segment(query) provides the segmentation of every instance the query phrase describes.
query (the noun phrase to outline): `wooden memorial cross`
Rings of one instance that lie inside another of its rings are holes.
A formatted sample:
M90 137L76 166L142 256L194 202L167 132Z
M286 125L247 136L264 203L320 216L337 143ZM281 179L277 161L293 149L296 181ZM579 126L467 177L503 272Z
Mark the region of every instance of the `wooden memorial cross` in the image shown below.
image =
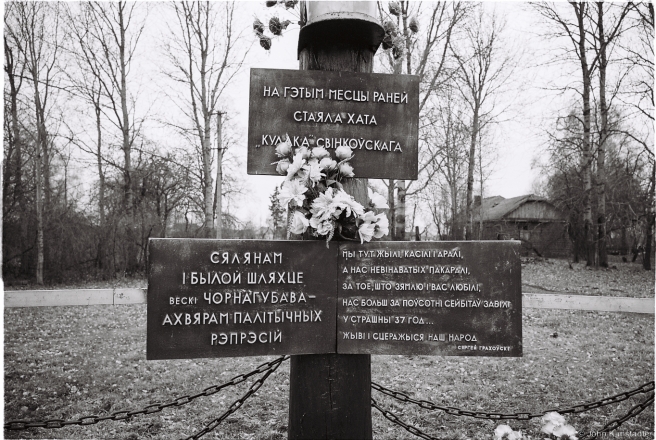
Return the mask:
M168 359L291 354L289 428L289 439L371 439L371 354L463 355L468 356L522 356L519 242L377 242L365 244L347 242L294 241L181 239L150 239L147 328L147 359ZM352 163L357 177L417 179L419 78L413 76L372 74L374 55L383 37L373 2L302 2L301 15L308 19L299 36L300 71L253 69L251 73L248 148L248 174L276 174L274 147L289 136L294 148L312 143L333 152L337 146L348 145L355 153ZM363 205L368 203L366 179L356 178L344 183L344 189Z

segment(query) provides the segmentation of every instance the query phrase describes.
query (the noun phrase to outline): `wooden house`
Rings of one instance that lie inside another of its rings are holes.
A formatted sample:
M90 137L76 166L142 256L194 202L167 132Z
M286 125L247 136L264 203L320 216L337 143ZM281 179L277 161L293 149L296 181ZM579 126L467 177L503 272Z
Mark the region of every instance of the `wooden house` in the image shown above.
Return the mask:
M484 240L516 239L522 241L523 255L536 255L546 257L569 257L571 253L571 242L568 235L566 218L564 214L550 202L543 198L531 194L507 199L500 196L489 197L482 200L478 199L473 212L473 226L474 236Z

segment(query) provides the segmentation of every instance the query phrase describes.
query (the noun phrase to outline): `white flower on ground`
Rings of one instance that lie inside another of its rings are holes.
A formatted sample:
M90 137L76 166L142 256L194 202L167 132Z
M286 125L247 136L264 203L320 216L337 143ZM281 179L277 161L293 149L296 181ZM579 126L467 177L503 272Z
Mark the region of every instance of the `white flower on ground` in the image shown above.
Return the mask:
M291 220L289 230L293 234L303 234L309 225L309 221L304 214L297 210L296 210Z
M579 440L576 436L577 431L570 425L561 425L552 430L552 434L556 436L556 437L560 439L565 435L570 440Z
M389 207L387 201L385 197L369 188L368 191L369 197L375 209L389 209Z
M291 142L288 135L287 134L285 141L282 142L277 145L275 149L276 154L280 157L284 157L290 154L292 146Z
M341 160L350 159L352 156L352 151L350 147L342 145L335 150L335 154L337 158L341 161Z
M566 422L565 418L557 412L550 412L545 414L541 419L543 425L541 429L542 432L548 434L553 434L555 429L565 424Z
M354 177L353 167L350 164L346 163L341 163L339 166L339 171L342 176L347 177Z
M566 424L566 419L561 415L557 412L549 412L542 417L541 420L543 424L552 423L556 426L558 426Z
M282 190L280 192L278 197L280 202L283 206L287 206L292 201L296 202L296 204L300 207L305 199L304 193L308 190L307 189L304 184L298 180L292 180L288 181L285 181L282 186Z
M323 147L314 147L311 152L311 156L319 160L321 160L329 156L329 152Z
M521 431L513 431L511 427L507 425L503 424L496 427L494 434L494 440L518 440L522 439Z

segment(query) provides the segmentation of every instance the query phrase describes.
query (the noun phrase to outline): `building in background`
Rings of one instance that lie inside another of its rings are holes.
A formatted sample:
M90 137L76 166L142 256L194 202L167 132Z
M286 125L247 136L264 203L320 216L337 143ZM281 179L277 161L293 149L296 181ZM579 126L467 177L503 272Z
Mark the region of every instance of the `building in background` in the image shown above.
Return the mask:
M544 198L530 194L508 199L500 196L496 196L483 199L477 198L473 212L473 229L482 240L495 240L512 239L521 240L523 256L536 255L544 257L561 257L565 258L571 256L571 242L568 236L566 215Z

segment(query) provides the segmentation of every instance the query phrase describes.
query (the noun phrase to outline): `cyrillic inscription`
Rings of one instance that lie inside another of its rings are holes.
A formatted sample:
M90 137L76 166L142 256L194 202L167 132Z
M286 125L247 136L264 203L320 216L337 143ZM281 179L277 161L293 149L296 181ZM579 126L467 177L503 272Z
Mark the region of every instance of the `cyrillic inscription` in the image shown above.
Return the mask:
M522 356L521 323L521 295L520 264L516 242L497 241L493 242L372 242L365 249L355 244L340 244L339 290L337 336L338 353L471 355L482 356Z

